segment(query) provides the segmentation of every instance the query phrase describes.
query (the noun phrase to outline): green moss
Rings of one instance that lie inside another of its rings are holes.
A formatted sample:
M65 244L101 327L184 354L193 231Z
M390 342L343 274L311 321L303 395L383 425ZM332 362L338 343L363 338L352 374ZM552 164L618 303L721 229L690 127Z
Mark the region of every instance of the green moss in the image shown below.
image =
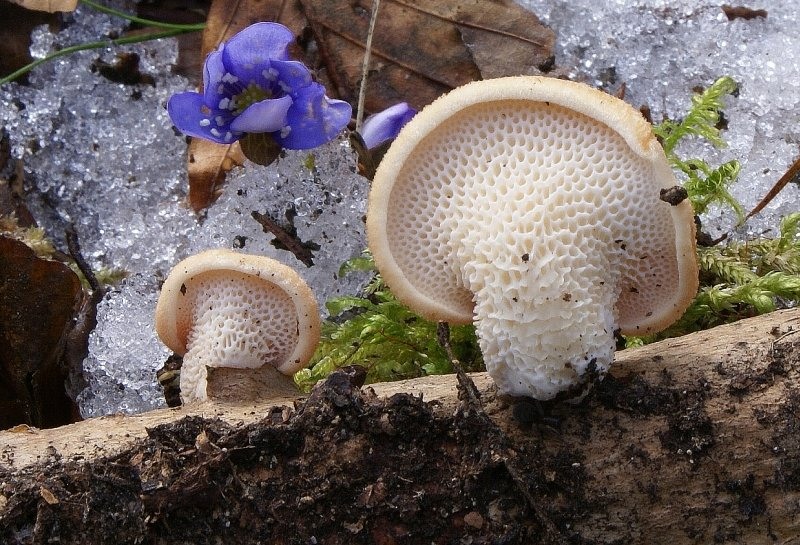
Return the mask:
M702 92L693 95L691 106L686 116L680 121L666 120L652 128L661 142L668 159L673 167L685 176L684 186L694 207L696 214L704 214L711 203L718 203L731 208L740 222L744 221L744 212L741 206L727 189L739 177L740 163L734 160L715 167L698 158L682 159L676 151L679 143L686 138L703 138L718 148L726 145L718 126L720 122L725 96L736 92L738 86L730 77L722 77Z
M445 351L437 342L437 324L418 316L396 300L377 273L370 254L366 253L343 264L339 272L341 276L357 271L367 271L375 274L361 296L348 296L332 299L326 305L331 317L323 325L322 340L309 367L295 374L295 381L301 389L308 390L316 382L340 367L357 364L367 368L367 382L379 382L453 372ZM470 369L483 368L473 326L451 327L451 343L455 356Z

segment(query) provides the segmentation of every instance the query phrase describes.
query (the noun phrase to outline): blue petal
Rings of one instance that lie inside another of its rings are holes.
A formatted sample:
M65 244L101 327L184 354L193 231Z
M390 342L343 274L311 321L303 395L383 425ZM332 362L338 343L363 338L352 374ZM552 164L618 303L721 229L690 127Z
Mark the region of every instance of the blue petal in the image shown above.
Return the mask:
M359 131L364 142L368 149L374 148L387 141L396 137L402 127L418 112L406 103L402 102L370 116L365 120Z
M205 106L203 96L194 92L186 92L173 95L167 103L167 111L173 123L180 131L189 136L203 138L217 143L228 144L237 140L243 135L239 132L233 131L230 127L231 117L223 112L211 111Z
M265 82L262 72L269 68L270 60L283 60L288 59L287 47L294 40L294 36L289 29L281 24L265 22L252 25L241 31L224 44L222 51L224 67L232 74L242 80L244 87L253 82L262 87Z
M217 107L219 102L226 94L224 87L219 87L222 85L221 81L225 73L225 69L222 60L221 48L211 52L207 57L204 64L204 72L203 77L204 87L203 92L206 105Z
M282 147L289 149L307 149L319 146L333 139L347 124L350 120L352 110L350 105L343 101L326 98L324 87L318 83L314 83L298 90L293 96L294 101L287 114L287 126L274 136Z
M295 61L274 60L270 62L270 68L269 73L276 78L272 83L273 87L282 94L290 94L298 90L311 84L313 80L310 71L302 62Z
M290 96L285 96L275 99L268 99L254 103L249 106L231 122L231 129L239 132L256 133L273 132L278 131L286 125L286 114L292 104L292 100Z

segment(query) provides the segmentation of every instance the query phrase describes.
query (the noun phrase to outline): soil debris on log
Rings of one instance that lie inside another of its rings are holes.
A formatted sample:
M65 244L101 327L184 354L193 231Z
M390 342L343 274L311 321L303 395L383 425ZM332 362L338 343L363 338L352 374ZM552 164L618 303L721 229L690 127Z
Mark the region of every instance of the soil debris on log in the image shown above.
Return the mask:
M316 387L306 402L294 408L275 407L260 422L237 429L224 422L192 416L150 429L147 438L118 456L97 460L91 464L55 459L12 479L0 472L5 507L0 510L0 541L7 543L103 543L113 539L119 543L168 543L178 539L201 543L213 535L224 543L449 543L469 535L472 543L527 543L544 533L539 522L551 512L534 517L522 489L534 490L564 526L569 523L581 493L569 494L542 478L542 473L570 472L578 460L566 452L543 467L529 467L530 456L515 455L514 468L526 477L522 488L508 470L510 452L503 443L503 434L480 409L459 410L449 416L437 414L436 405L402 392L381 400L369 389L359 389L358 377L341 370Z
M797 538L800 502L800 309L791 309L618 353L610 373L579 403L534 403L498 396L485 373L425 378L363 387L364 371L348 367L316 386L305 401L268 400L255 404L174 409L136 417L104 417L52 430L17 429L0 432L0 544L76 543L409 544L646 544L655 545L792 543Z

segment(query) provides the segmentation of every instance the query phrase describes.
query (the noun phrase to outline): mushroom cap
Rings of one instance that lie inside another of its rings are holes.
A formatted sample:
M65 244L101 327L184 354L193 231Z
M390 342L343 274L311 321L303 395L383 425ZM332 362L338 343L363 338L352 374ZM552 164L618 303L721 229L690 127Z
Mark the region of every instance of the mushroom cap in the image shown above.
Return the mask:
M643 335L663 329L679 317L696 294L698 282L693 211L688 199L674 206L659 200L660 191L677 183L661 147L643 116L623 101L580 83L534 76L520 76L473 82L450 92L423 109L404 127L381 162L371 187L367 216L368 243L379 271L398 299L429 319L469 324L475 316L474 286L493 281L503 282L511 295L517 290L520 275L498 273L496 279L477 278L480 262L466 272L461 266L476 248L484 250L478 261L519 259L515 271L549 260L548 252L569 252L559 271L617 267L615 317L623 333ZM588 237L615 244L608 252L573 244ZM493 246L512 247L516 257L493 250Z
M195 320L216 320L203 326L219 338L210 343L215 354L206 356L212 366L257 367L267 362L262 360L265 354L278 354L279 361L270 361L282 374L289 375L301 369L312 357L320 338L320 321L317 302L310 288L293 269L267 257L245 254L223 249L205 251L189 257L177 264L164 282L155 312L155 326L160 339L174 352L184 356L196 333ZM234 358L248 352L256 358L252 361L223 361L228 354L234 354ZM214 309L198 307L209 293L214 296ZM244 339L256 340L262 347L242 347ZM222 317L222 310L230 313Z

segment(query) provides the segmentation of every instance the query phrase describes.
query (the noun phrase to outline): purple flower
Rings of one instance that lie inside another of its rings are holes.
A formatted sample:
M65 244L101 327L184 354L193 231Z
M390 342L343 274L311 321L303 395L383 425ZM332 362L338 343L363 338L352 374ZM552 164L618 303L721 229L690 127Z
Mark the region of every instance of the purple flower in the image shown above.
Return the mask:
M378 113L372 115L367 118L359 131L366 147L372 149L391 139L395 138L401 129L417 112L406 103L402 102L392 106Z
M174 95L168 100L167 109L174 125L185 134L228 145L249 133L270 133L281 147L291 149L307 149L319 146L333 139L350 120L352 107L346 102L327 98L323 85L313 81L310 71L303 63L289 59L286 47L295 39L290 30L281 24L265 22L253 24L241 31L207 56L204 66L204 93L187 92Z

